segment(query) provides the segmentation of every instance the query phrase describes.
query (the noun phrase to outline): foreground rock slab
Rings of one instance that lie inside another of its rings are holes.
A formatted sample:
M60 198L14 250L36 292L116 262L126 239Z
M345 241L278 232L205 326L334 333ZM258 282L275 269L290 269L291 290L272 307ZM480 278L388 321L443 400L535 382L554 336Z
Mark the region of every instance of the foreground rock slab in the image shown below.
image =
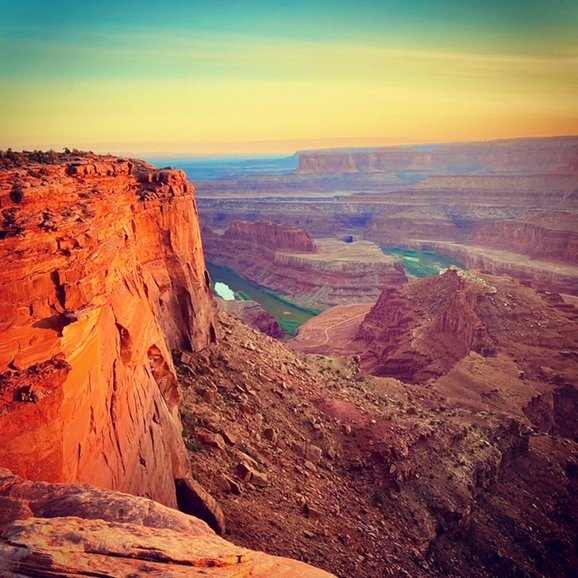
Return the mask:
M156 576L169 577L206 576L231 577L258 576L321 578L333 575L297 561L271 556L239 547L215 535L204 522L145 498L99 489L89 486L26 482L5 469L0 469L0 575L4 577L41 576L96 576L103 577Z

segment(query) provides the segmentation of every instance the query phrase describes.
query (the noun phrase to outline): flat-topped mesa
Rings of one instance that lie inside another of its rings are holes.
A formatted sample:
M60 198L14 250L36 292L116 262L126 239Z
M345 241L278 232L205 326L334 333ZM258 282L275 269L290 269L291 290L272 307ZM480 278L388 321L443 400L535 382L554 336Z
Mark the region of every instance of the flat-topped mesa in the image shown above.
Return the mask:
M174 478L186 476L188 469L178 410L180 395L170 350L201 350L214 340L214 304L206 271L193 188L182 171L170 169L158 170L144 162L90 154L56 154L48 163L24 156L17 164L0 171L0 398L0 464L29 479L56 482L87 482L102 487L146 495L171 506L176 506Z
M353 149L340 149L300 152L297 173L304 174L360 173L377 173L403 170L410 171L445 171L471 173L481 172L500 173L524 173L533 174L538 172L569 171L575 162L578 151L578 137L549 137L544 138L510 139L481 142L438 144L425 146L383 147L357 150Z
M252 223L241 221L233 221L223 235L224 239L240 241L245 241L260 247L266 248L270 250L285 250L295 252L314 253L318 252L318 248L313 237L301 229L290 225L278 224L266 221Z

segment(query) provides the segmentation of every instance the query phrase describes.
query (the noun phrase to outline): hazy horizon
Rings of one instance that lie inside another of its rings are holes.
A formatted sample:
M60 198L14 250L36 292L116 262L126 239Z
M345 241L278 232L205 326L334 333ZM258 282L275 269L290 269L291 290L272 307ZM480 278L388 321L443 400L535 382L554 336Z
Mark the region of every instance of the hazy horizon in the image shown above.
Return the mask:
M549 3L517 0L491 1L418 0L410 4L397 0L263 2L171 0L165 3L102 0L97 4L65 1L0 0L3 18L0 24L0 148L80 148L98 152L129 151L135 154L289 154L302 149L484 140L578 134L578 3L568 0Z
M74 148L81 152L93 152L97 154L108 154L116 156L131 157L139 156L144 159L165 159L200 160L198 161L221 159L226 160L277 159L288 158L303 153L319 151L367 150L385 148L431 146L505 141L510 140L553 139L578 138L578 134L556 134L536 136L520 135L510 137L483 139L451 140L426 140L406 142L400 140L395 142L387 143L380 141L374 143L355 139L336 139L331 142L305 141L302 147L296 148L287 147L282 140L278 143L267 141L260 147L261 143L227 143L224 150L220 147L216 148L202 144L189 147L184 146L173 149L157 150L158 143L144 143L148 146L130 148L115 144L105 145L100 143L58 147L47 145L17 148L9 145L0 148L2 150L10 149L15 151L50 150L61 151Z

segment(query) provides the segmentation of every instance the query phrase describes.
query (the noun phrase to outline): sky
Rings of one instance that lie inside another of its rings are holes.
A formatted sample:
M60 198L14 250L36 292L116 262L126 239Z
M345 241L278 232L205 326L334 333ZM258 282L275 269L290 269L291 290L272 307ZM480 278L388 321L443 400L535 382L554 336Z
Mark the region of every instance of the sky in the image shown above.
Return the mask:
M77 148L105 152L218 154L287 153L306 148L439 142L547 135L578 134L578 2L574 0L297 0L282 2L275 0L166 0L162 2L117 0L0 0L0 149Z

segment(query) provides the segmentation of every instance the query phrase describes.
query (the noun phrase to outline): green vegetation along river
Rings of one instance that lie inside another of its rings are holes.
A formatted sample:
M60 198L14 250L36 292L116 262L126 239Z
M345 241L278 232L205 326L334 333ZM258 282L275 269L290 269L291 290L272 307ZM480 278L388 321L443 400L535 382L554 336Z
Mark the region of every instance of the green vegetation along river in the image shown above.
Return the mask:
M432 251L425 251L409 249L397 247L382 247L385 254L401 260L408 275L419 278L438 275L447 269L451 265L464 269L463 265L456 261Z
M242 277L232 269L208 262L207 266L211 276L213 289L217 286L216 293L226 299L230 297L230 291L233 291L236 299L245 300L252 300L257 302L278 321L287 334L294 335L302 324L319 313L320 311L297 305L270 291L261 287Z

